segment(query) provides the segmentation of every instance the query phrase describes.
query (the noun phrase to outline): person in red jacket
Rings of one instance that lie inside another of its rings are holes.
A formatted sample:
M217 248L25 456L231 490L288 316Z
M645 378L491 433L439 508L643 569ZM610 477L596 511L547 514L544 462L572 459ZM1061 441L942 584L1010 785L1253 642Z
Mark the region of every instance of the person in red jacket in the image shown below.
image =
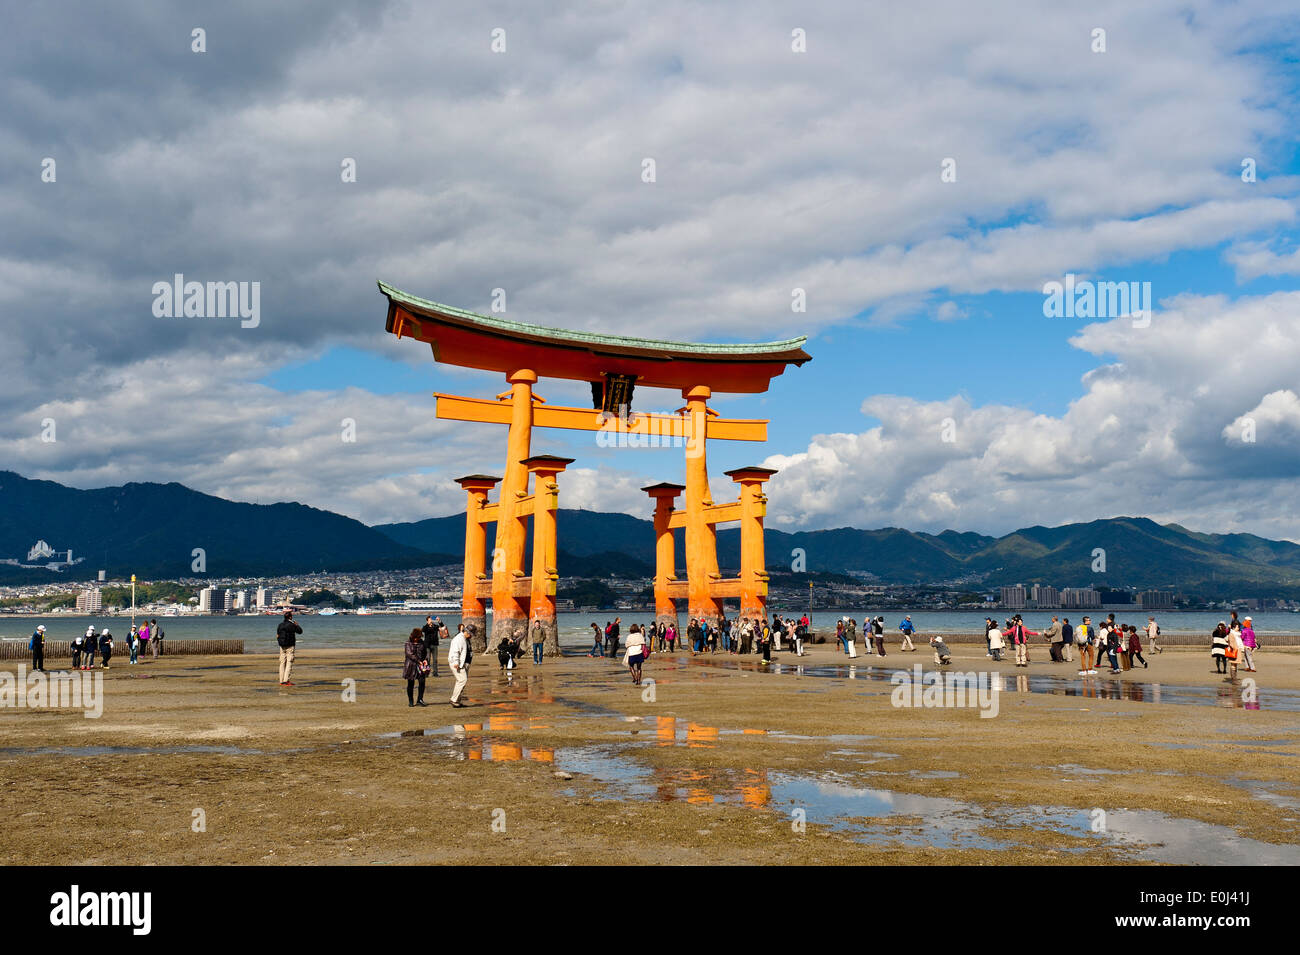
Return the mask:
M1012 625L1008 636L1015 649L1016 667L1028 667L1028 637L1038 635L1037 632L1027 630L1019 614L1012 618Z

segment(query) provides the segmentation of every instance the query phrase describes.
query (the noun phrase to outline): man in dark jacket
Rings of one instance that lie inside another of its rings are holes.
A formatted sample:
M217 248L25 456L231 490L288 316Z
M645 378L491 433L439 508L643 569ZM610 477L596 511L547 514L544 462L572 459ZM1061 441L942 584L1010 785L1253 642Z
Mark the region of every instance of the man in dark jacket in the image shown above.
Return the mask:
M427 615L425 624L422 628L422 637L430 667L430 675L436 678L439 674L438 669L437 649L439 645L439 639L442 627L441 618L436 619Z
M277 628L277 642L280 648L279 657L280 686L294 686L290 679L296 649L296 636L302 633L302 629L293 619L293 611L284 612L284 618Z
M36 628L31 638L30 647L33 657L33 671L37 671L44 672L44 652L45 628L43 624Z

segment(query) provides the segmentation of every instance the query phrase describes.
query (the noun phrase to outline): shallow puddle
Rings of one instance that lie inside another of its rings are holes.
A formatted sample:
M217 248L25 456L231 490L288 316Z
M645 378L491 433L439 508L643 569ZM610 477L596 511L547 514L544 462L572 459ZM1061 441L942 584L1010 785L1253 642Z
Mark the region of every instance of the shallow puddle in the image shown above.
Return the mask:
M1025 827L1093 840L1099 845L1130 851L1136 859L1181 864L1300 865L1300 846L1271 844L1243 838L1228 827L1170 816L1150 810L1119 809L1106 811L1045 807L1003 807L987 809L955 799L859 786L832 775L812 776L758 768L735 769L658 767L646 766L610 747L563 748L533 752L513 742L475 735L467 724L464 735L446 740L452 758L510 761L533 759L551 763L557 771L585 776L607 788L595 798L748 806L777 814L782 822L799 820L822 824L857 841L875 845L1006 850L1017 846L991 830L1008 827ZM955 771L912 771L918 778L953 778Z

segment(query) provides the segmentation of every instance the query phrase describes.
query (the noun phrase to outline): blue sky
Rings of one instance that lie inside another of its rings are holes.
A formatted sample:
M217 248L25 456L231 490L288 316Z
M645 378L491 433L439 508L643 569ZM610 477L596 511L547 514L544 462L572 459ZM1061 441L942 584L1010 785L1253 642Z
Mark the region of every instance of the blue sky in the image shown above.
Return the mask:
M191 50L192 11L148 0L129 0L109 10L57 2L23 9L0 42L2 75L0 301L8 348L0 357L0 455L18 472L82 487L171 479L237 500L297 500L375 523L455 513L464 503L455 475L499 468L501 433L434 419L432 391L492 396L503 386L494 376L436 367L426 346L387 335L377 279L433 300L485 313L495 287L508 292L507 317L545 325L690 341L765 341L807 333L813 362L778 377L763 397L717 396L721 414L772 420L767 444L711 448L715 495L731 494L722 470L758 461L781 471L770 487L770 520L788 529L851 525L1008 532L1018 527L1136 513L1193 527L1300 539L1300 173L1296 129L1300 19L1292 4L1270 0L1019 4L933 0L924 17L869 5L663 1L650 13L616 5L443 4L234 0L205 12L207 49ZM536 447L577 458L561 485L564 505L645 514L641 485L682 475L673 450L598 448L590 435L545 434ZM1065 275L1151 283L1153 320L1044 318L1042 286ZM158 317L149 290L179 271L190 280L259 283L261 308L255 327L211 316ZM550 400L584 404L581 385L542 382ZM677 396L639 393L638 408L672 410ZM807 312L790 312L793 289L806 290ZM1256 182L1241 179L1245 157L1256 161Z

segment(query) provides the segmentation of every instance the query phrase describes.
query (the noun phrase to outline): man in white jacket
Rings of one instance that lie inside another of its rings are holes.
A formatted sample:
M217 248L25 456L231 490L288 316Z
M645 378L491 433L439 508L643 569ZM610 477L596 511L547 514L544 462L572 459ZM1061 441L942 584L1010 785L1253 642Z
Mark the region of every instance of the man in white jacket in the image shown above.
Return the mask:
M466 626L462 624L450 644L448 655L448 664L451 668L455 681L450 701L452 707L465 707L464 703L459 701L466 686L468 678L469 654L469 638L473 631L473 625Z

